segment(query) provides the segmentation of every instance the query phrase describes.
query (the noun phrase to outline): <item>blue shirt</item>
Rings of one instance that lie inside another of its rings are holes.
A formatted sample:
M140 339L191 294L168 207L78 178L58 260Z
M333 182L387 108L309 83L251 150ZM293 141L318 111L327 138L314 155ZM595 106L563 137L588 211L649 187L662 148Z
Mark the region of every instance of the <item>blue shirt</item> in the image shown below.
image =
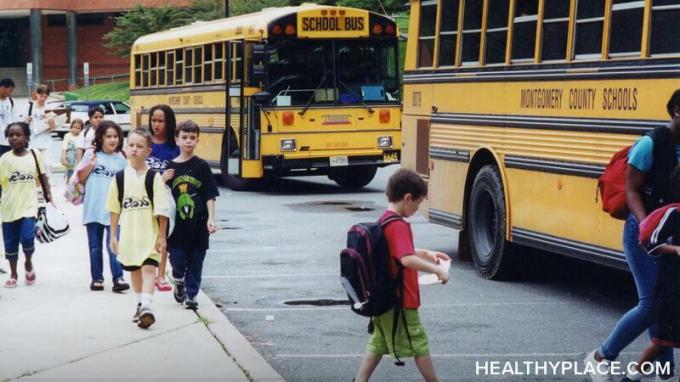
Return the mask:
M627 163L642 172L647 172L651 169L653 162L653 139L646 135L637 140L633 147L631 149L628 154L628 161ZM676 155L680 164L680 145L676 145Z
M164 172L168 162L175 158L179 156L180 152L179 147L173 144L169 141L162 144L152 144L152 151L150 155L147 159L147 163L150 169L161 173Z
M85 186L85 193L83 207L83 224L94 223L98 223L104 225L110 225L110 215L106 207L106 200L109 187L117 172L124 169L127 165L127 160L123 157L121 153L114 153L108 154L101 151L96 153L96 164L94 168L87 179ZM93 151L86 151L84 160L91 157Z

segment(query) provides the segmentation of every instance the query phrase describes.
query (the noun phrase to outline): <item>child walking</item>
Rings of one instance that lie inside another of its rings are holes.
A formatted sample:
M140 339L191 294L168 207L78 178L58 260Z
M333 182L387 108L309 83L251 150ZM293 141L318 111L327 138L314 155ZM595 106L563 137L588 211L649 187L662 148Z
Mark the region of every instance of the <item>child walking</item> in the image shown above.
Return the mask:
M176 119L175 114L171 107L166 105L154 105L149 112L149 122L148 129L151 134L152 142L152 149L147 161L148 167L164 176L162 181L166 182L173 177L173 170L166 171L167 164L179 155L179 149L175 142ZM161 254L161 258L159 266L157 278L155 284L159 291L170 291L173 287L165 280L166 266L168 253L166 252Z
M194 151L199 141L200 130L197 124L189 119L179 125L175 133L176 142L180 149L180 155L168 163L166 174L172 169L174 177L166 182L171 188L173 197L176 202L175 230L168 240L168 245L172 267L172 274L175 282L174 298L179 303L183 303L187 309L198 309L198 303L195 298L200 288L203 262L209 245L209 235L216 231L215 218L215 199L219 194L214 177L208 163L204 160L194 155Z
M77 164L81 161L85 151L91 148L97 127L104 117L104 110L98 106L91 106L88 111L88 121L85 125L84 130L81 132L77 141Z
M83 207L83 224L86 226L90 259L90 268L91 276L90 291L104 291L103 262L103 238L105 230L107 235L106 241L113 284L112 292L121 292L129 289L129 285L124 281L122 268L114 252L108 244L111 240L110 214L105 205L108 191L115 174L126 167L127 162L121 152L123 144L123 133L121 128L112 121L102 121L96 131L94 141L94 150L85 151L84 160L88 165L79 171L80 182L86 186Z
M46 108L46 101L50 93L49 89L46 85L42 84L37 86L36 91L36 103L29 102L29 111L27 120L30 125L31 133L30 147L34 149L39 150L45 160L52 141L51 133L56 127L54 118L48 118L45 112ZM47 164L45 169L49 172L51 167Z
M641 368L647 363L654 362L662 351L669 347L680 348L680 166L676 166L668 181L668 199L672 204L660 208L654 211L640 223L640 243L650 256L659 257L660 267L656 288L656 297L658 304L655 333L652 337L652 342L643 352L633 370L628 370L626 378L631 381L638 381L642 379L643 375ZM670 380L673 370L669 369L670 374L665 376L657 376L657 380Z
M83 120L76 118L71 123L69 133L65 134L63 140L62 147L61 162L65 169L65 180L67 183L73 174L75 168L77 155L77 142L79 134L83 127Z
M394 354L400 358L413 357L420 372L426 381L438 381L429 352L428 339L419 317L420 296L418 282L418 271L426 272L435 274L443 284L449 281L449 273L436 265L441 260L451 260L446 254L429 250L415 249L410 225L403 218L385 225L384 233L393 262L392 272L396 273L397 262L404 266L402 305L404 309L404 320L399 320L398 328L403 327L405 319L408 335L405 330L397 330L393 344L392 331L394 309L372 319L374 330L367 346L365 355L355 380L360 382L368 381L384 354ZM399 169L389 179L386 191L389 204L387 209L380 218L381 223L387 218L396 215L402 218L410 217L417 212L419 206L427 195L427 185L414 170Z
M149 169L145 161L151 150L151 136L146 129L136 129L129 133L126 148L129 165L121 172L123 189L119 189L117 179L111 183L107 197L106 207L111 214L111 226L110 245L125 270L131 272L132 287L137 297L137 307L133 320L141 328L149 328L156 320L152 308L155 277L161 254L166 250L166 241L168 218L168 208L165 187L160 175L153 172L148 175ZM153 197L147 191L147 186L151 182ZM118 238L118 227L120 223L120 242Z
M34 250L36 217L38 209L38 195L36 191L36 182L37 178L43 184L46 194L47 200L52 200L50 186L46 175L41 153L39 151L27 150L31 133L29 124L21 122L9 123L5 135L12 149L0 157L0 181L3 191L0 206L0 216L2 220L2 229L6 258L10 265L11 272L10 277L4 284L5 288L16 288L18 277L17 267L19 244L21 244L25 258L24 266L25 270L25 284L29 286L34 284L36 280L36 273L33 266L32 257Z

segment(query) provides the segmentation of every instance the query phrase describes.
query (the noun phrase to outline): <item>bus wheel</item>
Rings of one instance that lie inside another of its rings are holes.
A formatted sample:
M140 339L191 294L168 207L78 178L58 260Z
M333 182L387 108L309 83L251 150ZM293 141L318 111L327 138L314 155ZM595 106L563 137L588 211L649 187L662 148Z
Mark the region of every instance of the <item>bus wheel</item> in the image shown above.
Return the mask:
M468 220L468 235L470 250L478 272L487 279L503 279L510 275L511 250L510 245L505 239L506 223L506 207L501 179L496 167L488 164L480 170L475 179L470 196Z
M329 178L334 181L340 186L344 188L357 189L364 187L372 181L377 171L377 167L371 166L360 166L358 167L347 167L339 169L335 169L329 174Z

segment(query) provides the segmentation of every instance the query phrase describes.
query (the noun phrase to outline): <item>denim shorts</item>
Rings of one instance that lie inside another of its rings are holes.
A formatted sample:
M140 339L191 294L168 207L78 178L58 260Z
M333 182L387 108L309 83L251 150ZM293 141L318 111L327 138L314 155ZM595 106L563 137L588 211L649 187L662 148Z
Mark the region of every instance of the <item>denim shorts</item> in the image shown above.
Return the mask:
M2 231L4 243L6 260L16 260L19 250L19 244L21 244L24 254L29 256L33 254L35 250L34 242L35 240L35 230L36 218L23 218L10 222L2 222Z

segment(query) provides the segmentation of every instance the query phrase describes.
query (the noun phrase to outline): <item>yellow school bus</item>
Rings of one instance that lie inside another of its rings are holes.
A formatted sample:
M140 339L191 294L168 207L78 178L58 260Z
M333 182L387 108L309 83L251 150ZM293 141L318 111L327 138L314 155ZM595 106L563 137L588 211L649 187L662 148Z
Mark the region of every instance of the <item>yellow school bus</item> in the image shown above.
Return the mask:
M529 246L625 269L626 265L622 252L622 222L602 212L596 183L613 154L650 129L669 122L666 103L675 89L680 88L680 41L675 24L680 13L680 0L623 1L619 0L426 0L410 2L411 9L404 78L404 100L402 165L417 170L430 184L430 198L424 209L430 221L459 229L459 254L472 258L481 275L490 278L506 277L521 254L513 244Z
M391 19L359 9L304 4L296 7L267 8L256 13L207 22L200 22L141 37L134 43L131 53L130 99L133 126L148 126L148 109L157 104L168 104L174 109L178 122L192 118L202 129L197 153L219 171L224 182L235 190L245 188L255 179L271 176L326 175L343 187L360 188L372 181L378 167L399 163L401 111L397 27Z

